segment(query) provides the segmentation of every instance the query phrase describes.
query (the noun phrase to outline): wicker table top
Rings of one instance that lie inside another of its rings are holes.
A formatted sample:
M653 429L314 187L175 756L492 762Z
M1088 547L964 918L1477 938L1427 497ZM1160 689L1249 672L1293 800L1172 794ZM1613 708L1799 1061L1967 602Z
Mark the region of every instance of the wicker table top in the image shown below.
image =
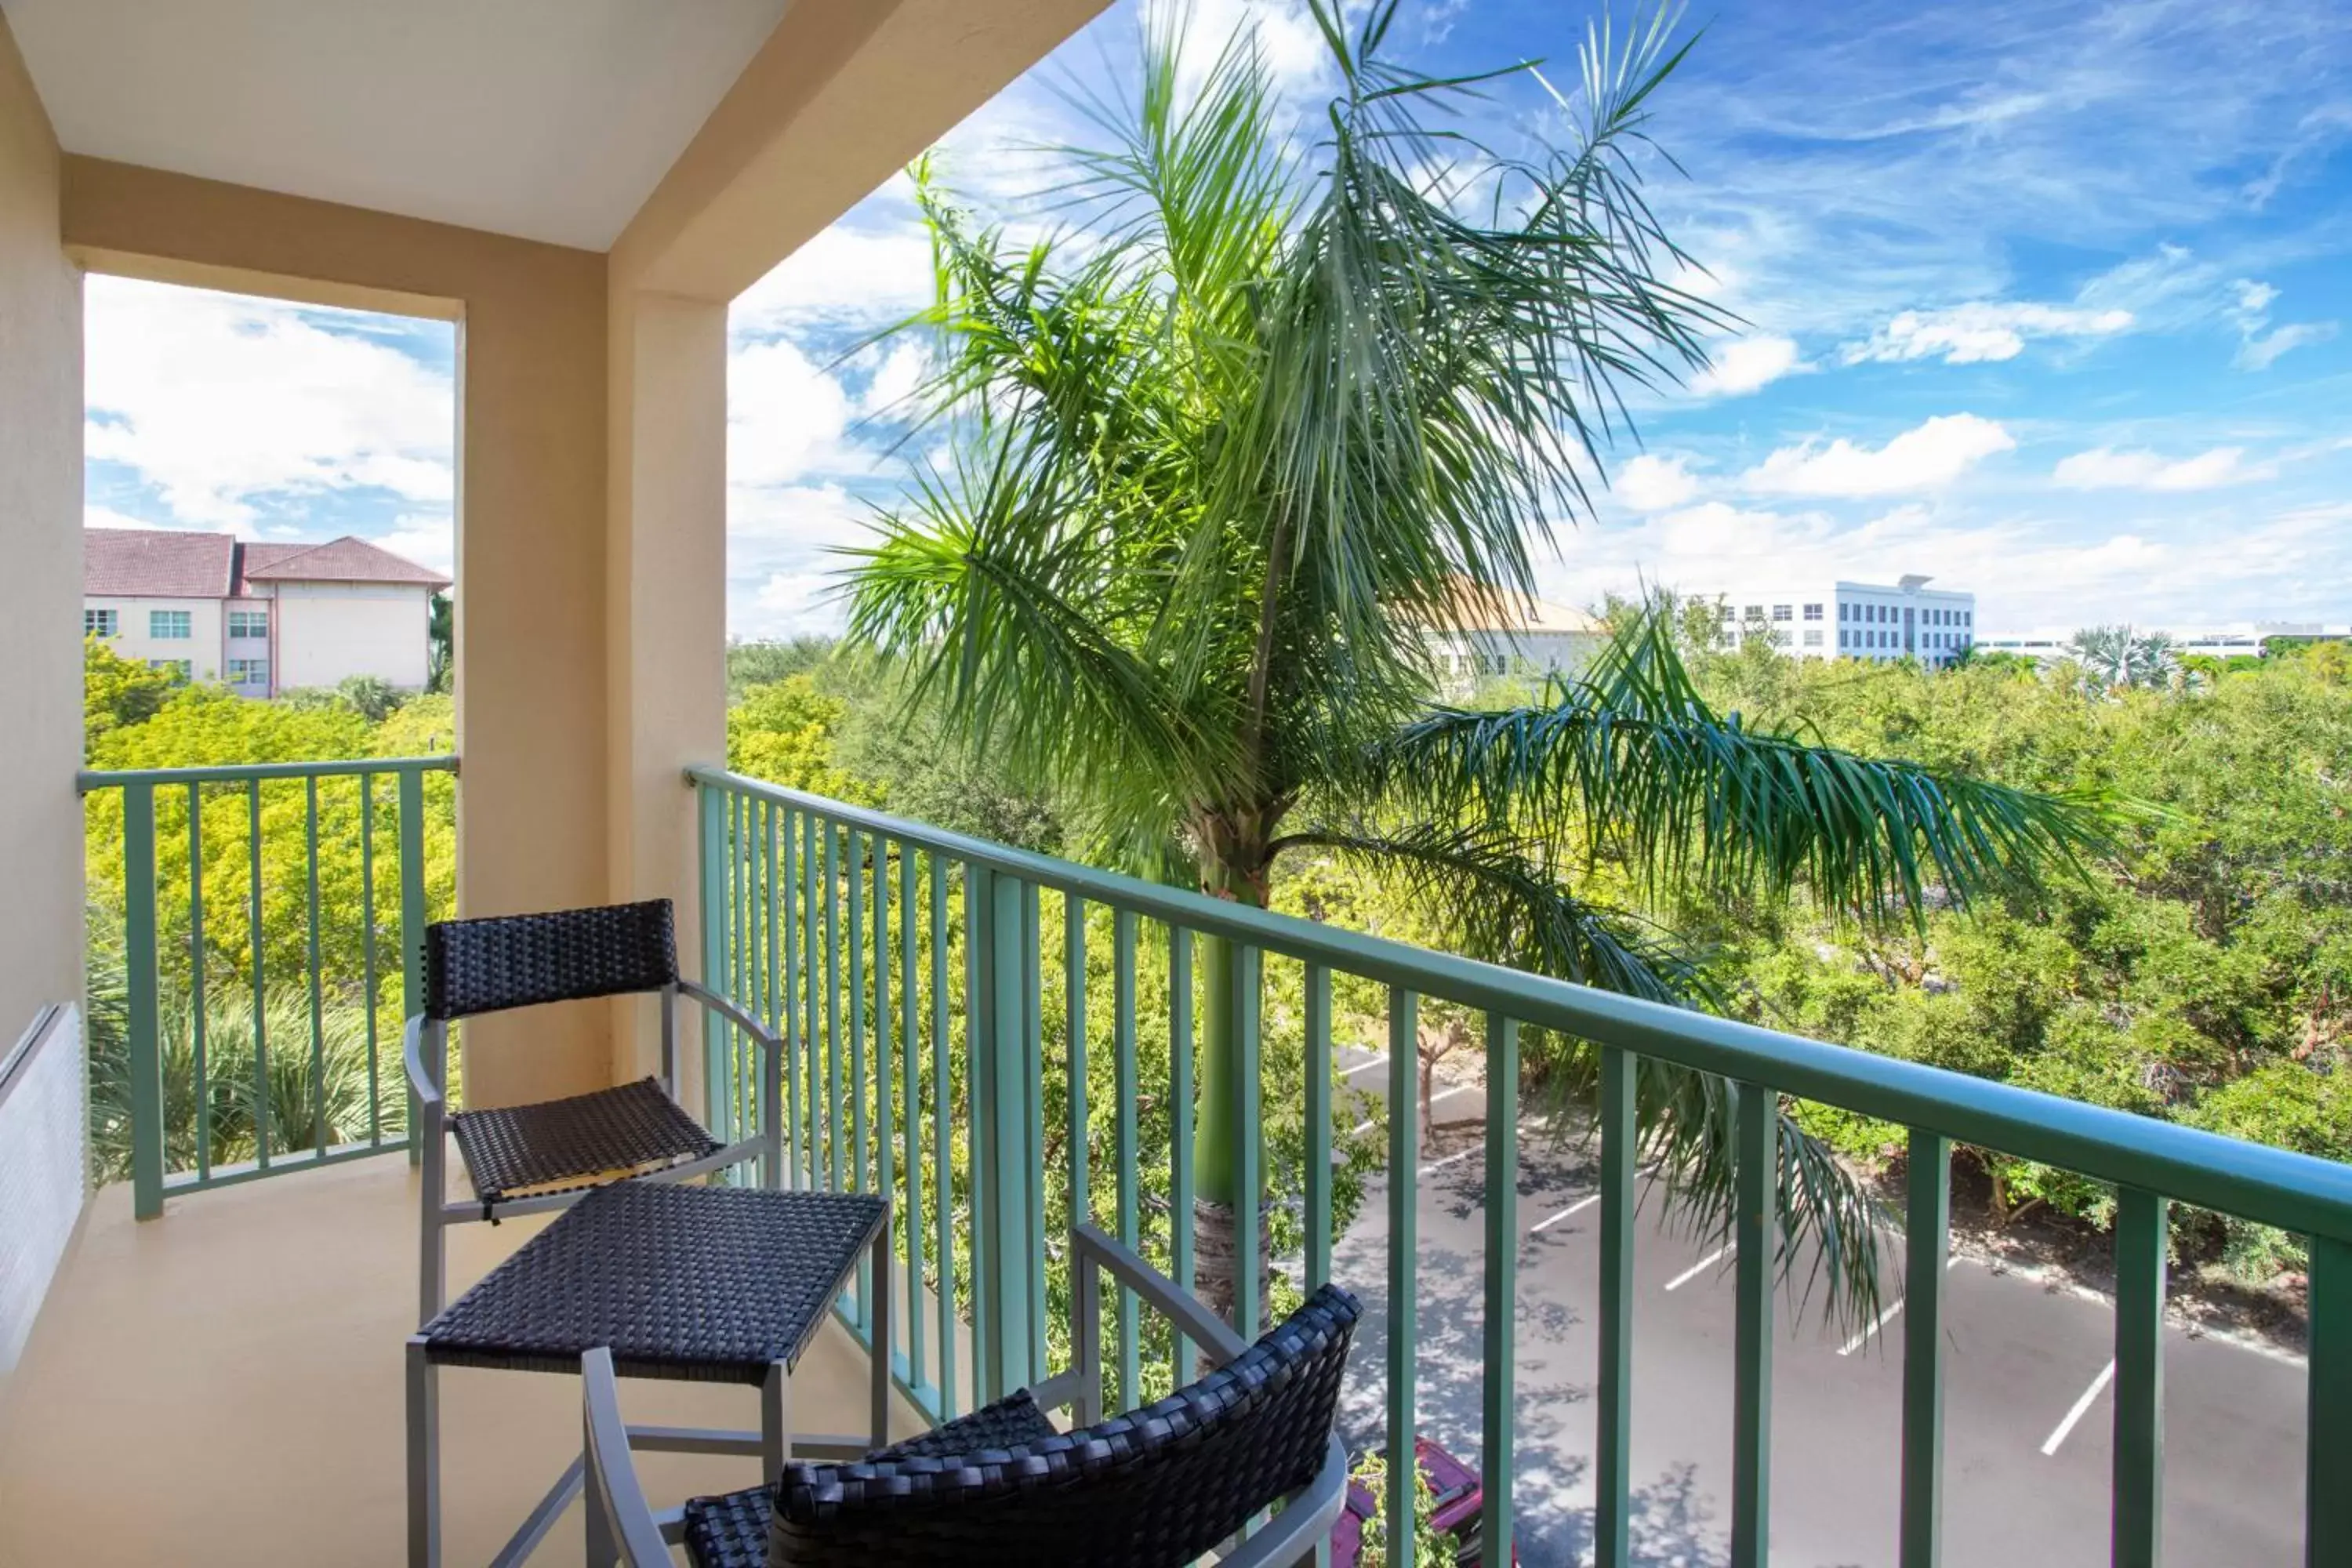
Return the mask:
M596 1190L565 1212L421 1330L429 1360L443 1364L574 1373L586 1349L609 1345L620 1375L761 1384L772 1362L795 1363L887 1218L887 1200L872 1195L625 1182Z

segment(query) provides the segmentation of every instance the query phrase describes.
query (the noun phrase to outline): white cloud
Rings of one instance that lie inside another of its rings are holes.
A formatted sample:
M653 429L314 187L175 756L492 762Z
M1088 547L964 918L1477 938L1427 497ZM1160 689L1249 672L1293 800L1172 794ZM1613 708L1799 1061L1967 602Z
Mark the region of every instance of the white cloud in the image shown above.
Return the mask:
M110 508L98 505L85 505L83 520L85 528L148 530L169 525L129 515Z
M847 435L857 408L840 378L822 368L793 342L779 340L739 347L730 356L728 381L728 473L731 485L792 484L810 476L865 472L872 467L872 455L848 442Z
M2238 327L2242 342L2232 362L2234 368L2255 372L2266 371L2282 356L2296 348L2327 341L2336 335L2338 324L2332 321L2285 323L2273 328L2270 324L2270 311L2282 291L2265 281L2239 278L2231 285L2234 300L2228 312Z
M1796 342L1782 336L1764 335L1739 339L1711 353L1711 364L1692 380L1691 389L1703 395L1742 395L1755 392L1769 383L1792 373L1811 368L1800 361Z
M730 330L740 337L768 333L820 320L880 326L913 314L930 302L932 291L930 241L921 225L910 216L882 228L835 225L817 234L731 302Z
M2184 491L2203 489L2269 477L2270 469L2242 466L2243 449L2238 447L2218 447L2189 458L2169 460L2152 451L2099 447L2072 455L2057 463L2053 477L2058 484L2074 489L2131 489L2159 491Z
M2029 338L2107 336L2129 328L2136 320L2129 310L2016 301L1979 301L1937 310L1901 311L1866 341L1847 345L1843 355L1846 363L1895 362L1937 358L1949 364L2005 361L2021 354Z
M263 497L324 494L344 487L381 487L409 501L447 503L454 493L455 391L449 375L380 338L365 316L93 274L85 284L85 455L126 465L159 489L175 521L211 528L250 529Z
M397 556L455 576L454 521L451 518L422 515L400 518L391 531L373 537L370 542Z
M2013 448L2016 443L2000 423L1970 414L1935 416L1874 448L1840 437L1824 445L1814 440L1778 449L1742 477L1743 486L1754 492L1830 497L1864 497L1937 488L1948 484L1982 458Z
M2252 371L2265 371L2280 357L2294 349L2326 341L2336 335L2337 324L2333 321L2284 324L2264 334L2247 338L2233 361L2236 367Z
M1187 82L1196 82L1211 67L1230 38L1242 27L1255 26L1257 44L1269 77L1278 91L1310 89L1323 80L1331 65L1329 52L1305 0L1192 0L1182 64Z
M1654 511L1680 506L1696 495L1699 480L1687 470L1686 458L1642 453L1624 463L1610 489L1612 495L1640 511Z

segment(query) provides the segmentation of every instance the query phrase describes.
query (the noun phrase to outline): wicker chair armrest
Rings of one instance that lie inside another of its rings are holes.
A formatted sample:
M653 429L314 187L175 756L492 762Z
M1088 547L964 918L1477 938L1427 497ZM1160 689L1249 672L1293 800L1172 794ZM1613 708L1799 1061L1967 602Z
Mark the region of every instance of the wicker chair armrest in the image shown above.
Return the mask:
M423 1036L429 1021L422 1015L409 1017L404 1026L403 1052L406 1073L412 1089L421 1102L427 1107L439 1107L445 1099L444 1091L428 1071L424 1058Z
M782 1039L756 1018L730 999L690 980L681 977L677 984L681 994L717 1012L751 1035L771 1053L782 1053L784 1048Z
M582 1356L583 1455L590 1541L608 1544L622 1568L667 1568L674 1561L637 1476L630 1450L628 1432L619 1406L616 1382L610 1349L597 1346Z

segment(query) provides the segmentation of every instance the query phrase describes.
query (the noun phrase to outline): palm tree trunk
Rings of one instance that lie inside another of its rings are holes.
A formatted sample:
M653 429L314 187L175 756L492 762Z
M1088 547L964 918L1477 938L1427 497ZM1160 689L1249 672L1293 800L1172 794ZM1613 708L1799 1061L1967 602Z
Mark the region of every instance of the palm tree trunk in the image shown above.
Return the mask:
M1239 1191L1241 1137L1260 1140L1260 1190L1248 1198L1260 1205L1258 1323L1265 1325L1270 1307L1270 1244L1264 1209L1263 1126L1238 1127L1234 1110L1244 1066L1225 941L1204 936L1198 948L1207 973L1206 1004L1200 1019L1197 1077L1199 1101L1194 1137L1195 1291L1202 1301L1229 1322L1235 1322L1236 1213L1244 1196Z

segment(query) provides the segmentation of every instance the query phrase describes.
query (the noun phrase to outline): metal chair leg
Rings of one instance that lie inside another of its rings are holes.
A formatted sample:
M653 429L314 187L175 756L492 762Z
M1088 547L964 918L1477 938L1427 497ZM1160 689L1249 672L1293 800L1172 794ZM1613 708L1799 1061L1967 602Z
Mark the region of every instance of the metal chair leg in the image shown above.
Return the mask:
M871 1436L874 1447L887 1447L892 1381L892 1304L894 1297L892 1222L887 1209L872 1247L872 1277L875 1282L870 1352L871 1405Z
M409 1568L437 1568L441 1559L437 1387L437 1368L427 1360L425 1343L421 1336L411 1336L405 1349L408 1551Z
M791 1372L788 1363L780 1360L770 1363L761 1392L761 1450L762 1472L765 1481L772 1486L779 1480L791 1450L793 1428Z

